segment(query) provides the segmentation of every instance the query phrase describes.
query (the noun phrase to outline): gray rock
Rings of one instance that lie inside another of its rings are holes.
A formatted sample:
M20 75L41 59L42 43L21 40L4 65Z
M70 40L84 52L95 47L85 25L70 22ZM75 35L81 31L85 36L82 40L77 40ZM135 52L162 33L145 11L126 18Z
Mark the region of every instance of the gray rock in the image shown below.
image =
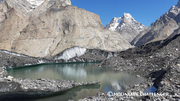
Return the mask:
M161 40L163 40L169 37L170 36L171 38L176 35L180 32L178 28L179 28L179 16L180 12L179 7L180 9L179 3L178 1L178 4L176 6L172 6L168 12L160 17L160 18L156 20L156 22L151 24L151 26L142 32L135 38L134 39L131 43L133 45L137 46L141 46L141 45L156 41Z
M172 38L147 44L142 46L133 48L123 52L118 52L118 56L107 59L102 63L102 66L106 66L113 67L110 69L118 71L130 71L137 72L136 75L139 75L146 78L145 82L141 84L137 85L134 85L134 86L130 88L130 92L136 91L140 91L144 92L147 88L154 86L157 88L157 93L163 93L167 95L162 97L165 100L170 100L168 99L174 100L178 100L180 92L179 87L180 82L178 69L179 71L180 55L180 51L176 51L180 49L180 44L179 46L180 40L180 35L177 35ZM146 97L133 97L133 100L141 99L143 100L144 99L149 100L149 99L153 100L162 99L159 97L149 96L148 98ZM125 99L124 97L119 97L117 98L121 98ZM116 100L116 97L111 98ZM103 99L102 97L98 97L98 98ZM127 100L130 100L129 96ZM108 98L104 98L107 100L108 100ZM128 65L131 64L133 65Z
M2 68L0 68L0 78L3 78L8 76L8 75L7 71Z
M30 97L32 100L35 96L35 98L42 96L53 94L58 92L68 90L78 86L82 86L98 84L100 82L94 82L96 81L90 82L81 82L77 83L73 81L62 80L58 80L46 79L42 78L37 80L33 79L27 79L29 78L24 79L20 78L13 78L13 80L10 76L7 78L11 78L12 80L5 81L8 79L6 78L5 77L4 81L0 82L0 99L9 99L13 98L12 96L16 97L17 98L26 98L26 99Z
M13 77L12 76L8 76L3 78L8 81L13 81Z

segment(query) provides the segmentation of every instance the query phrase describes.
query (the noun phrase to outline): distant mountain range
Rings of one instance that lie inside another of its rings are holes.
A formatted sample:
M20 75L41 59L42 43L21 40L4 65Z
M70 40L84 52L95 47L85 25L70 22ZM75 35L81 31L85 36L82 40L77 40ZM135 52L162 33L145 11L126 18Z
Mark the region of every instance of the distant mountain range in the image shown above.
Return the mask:
M152 42L160 40L163 40L167 38L171 38L176 35L180 33L180 1L178 1L177 5L171 7L169 11L161 16L161 17L151 24L151 26L147 28L147 27L138 22L128 13L123 13L125 14L121 17L114 17L111 21L111 22L107 24L105 28L110 30L113 31L120 33L124 39L128 41L131 45L138 46Z

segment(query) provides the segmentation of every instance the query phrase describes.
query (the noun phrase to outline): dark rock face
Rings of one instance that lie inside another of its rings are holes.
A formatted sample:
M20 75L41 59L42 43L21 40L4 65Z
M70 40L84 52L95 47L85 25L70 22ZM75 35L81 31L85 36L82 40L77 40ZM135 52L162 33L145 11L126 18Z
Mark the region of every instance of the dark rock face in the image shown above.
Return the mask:
M133 70L138 68L143 69L142 67L148 67L149 65L149 68L157 67L161 68L169 65L169 62L167 61L171 61L179 56L180 52L179 49L180 51L179 41L180 43L180 35L176 35L176 36L170 39L165 40L163 41L159 41L151 43L138 47L133 48L126 51L124 51L117 54L120 54L116 57L113 57L104 61L103 64L104 65L115 67L117 67L116 69L123 69L119 66L121 66L131 67L130 70ZM114 69L116 68L112 68Z
M137 71L139 76L140 75L146 77L148 82L150 82L158 89L157 92L160 93L168 93L169 95L163 98L167 99L176 100L180 98L180 92L179 87L180 81L179 77L180 69L180 44L179 46L180 40L180 33L172 38L147 44L139 47L133 48L123 52L120 52L118 56L116 57L112 57L106 60L102 63L102 65L112 67L113 70L119 70L123 71L128 70ZM157 97L153 98L150 96L154 101ZM141 84L144 85L146 84Z
M169 67L166 72L163 76L163 78L156 84L158 88L157 92L167 92L172 95L174 96L171 96L168 98L172 100L173 98L180 99L180 85L179 87L180 83L180 78L179 80L180 74L180 57L179 57L175 59L174 59L169 66Z
M179 0L177 6L180 7L180 0Z
M16 53L3 50L1 50L0 53L0 59L1 63L0 61L0 67L5 68L12 68L26 65L27 64L31 64L38 63L38 58L30 57L26 55Z
M41 58L35 57L31 57L23 54L15 53L17 52L12 52L4 50L0 50L0 62L1 60L0 65L0 67L3 68L13 68L23 66L31 65L35 65L43 63L55 63L59 62L58 63L62 62L62 60L56 60L56 61L52 59Z

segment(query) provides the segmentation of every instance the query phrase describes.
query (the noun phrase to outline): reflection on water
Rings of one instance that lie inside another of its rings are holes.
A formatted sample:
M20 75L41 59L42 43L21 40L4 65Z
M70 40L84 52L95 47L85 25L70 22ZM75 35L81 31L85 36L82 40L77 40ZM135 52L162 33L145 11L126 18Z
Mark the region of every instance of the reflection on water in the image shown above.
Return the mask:
M155 93L157 90L157 88L153 86L150 88L146 89L146 93Z
M77 68L71 67L67 65L62 68L58 68L58 72L64 75L65 76L69 77L70 78L74 78L79 79L77 78L87 77L87 73L85 69L83 68Z
M55 101L59 101L63 99L64 101L69 99L78 100L78 99L90 96L94 96L95 95L99 92L106 92L110 91L117 92L123 92L126 90L125 87L127 85L131 85L136 84L142 82L143 79L141 78L137 78L136 76L123 72L116 72L110 71L106 68L100 67L98 67L96 63L76 63L72 64L52 64L35 66L30 68L26 68L10 69L8 71L9 75L11 75L17 78L36 78L34 79L42 78L61 79L69 80L73 80L77 82L86 81L100 81L100 86L94 85L93 86L81 87L75 88L62 94L48 98L37 100L40 101L48 101L50 100Z

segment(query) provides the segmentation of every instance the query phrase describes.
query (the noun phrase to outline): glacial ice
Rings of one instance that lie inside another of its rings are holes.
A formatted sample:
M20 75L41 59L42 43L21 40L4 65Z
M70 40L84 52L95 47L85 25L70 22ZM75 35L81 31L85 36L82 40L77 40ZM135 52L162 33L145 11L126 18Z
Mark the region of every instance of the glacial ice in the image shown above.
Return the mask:
M60 57L56 58L57 60L61 59L68 60L71 58L78 56L78 57L84 54L85 54L86 50L85 48L75 47L68 49L63 52L63 53Z

